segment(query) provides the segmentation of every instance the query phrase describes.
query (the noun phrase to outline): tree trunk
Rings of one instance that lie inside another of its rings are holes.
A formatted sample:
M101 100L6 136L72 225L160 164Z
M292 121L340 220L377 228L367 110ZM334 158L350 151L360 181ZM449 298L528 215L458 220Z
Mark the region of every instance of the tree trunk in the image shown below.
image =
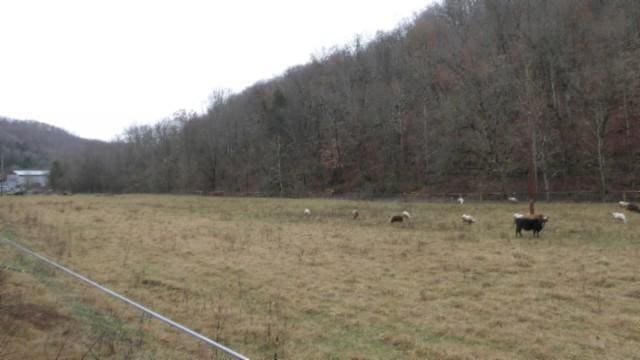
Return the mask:
M429 166L429 152L428 129L428 119L427 106L426 101L423 104L423 151L424 161L423 180L426 185L428 180Z
M624 144L626 148L631 142L630 141L630 134L631 136L630 127L629 112L628 108L627 99L627 91L626 87L627 86L623 87L623 105L625 124L625 133Z
M604 150L604 143L608 120L607 115L604 109L596 109L594 123L594 134L596 138L596 146L598 167L600 182L601 201L605 201L606 191L607 191L606 172L606 162Z
M334 140L333 138L336 154L336 168L340 168L342 163L342 152L340 144L339 134L339 130L336 118L334 114L332 123L333 127L333 134Z
M217 189L217 156L215 152L209 157L210 166L209 181L211 191L216 191Z
M525 67L525 74L526 82L525 86L526 100L526 110L529 133L529 154L528 187L529 209L530 214L535 214L535 208L536 192L537 180L536 151L535 141L536 142L534 117L531 110L532 106L531 101L531 80L529 70L530 65L528 63Z
M598 130L597 141L597 146L598 168L600 177L601 191L601 197L602 201L605 201L606 190L605 163L605 159L603 149L604 143L602 134L600 130Z
M540 168L541 170L546 201L550 201L550 190L547 165L546 158L545 146L547 138L543 134L542 139L542 144L540 154L540 161L541 165Z
M277 146L277 180L279 192L279 196L283 196L284 192L284 187L282 179L283 179L282 174L282 162L281 141L280 136L277 136L276 140Z

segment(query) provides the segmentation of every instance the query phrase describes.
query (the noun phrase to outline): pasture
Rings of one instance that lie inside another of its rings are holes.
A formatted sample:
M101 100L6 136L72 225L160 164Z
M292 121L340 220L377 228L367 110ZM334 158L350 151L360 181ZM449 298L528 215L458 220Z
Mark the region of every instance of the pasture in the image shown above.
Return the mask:
M538 203L536 209L551 218L538 239L527 231L522 238L515 238L512 213L527 211L527 203L474 203L376 202L310 199L227 198L157 195L79 196L0 197L0 223L2 234L72 269L254 359L534 359L557 358L571 359L636 358L640 352L640 214L627 213L629 224L615 223L610 213L619 210L616 204ZM23 255L0 242L0 358L219 358L202 344ZM389 224L389 217L406 209L411 213L412 224ZM465 226L460 217L463 212L475 216L477 223ZM360 216L353 221L351 211L357 207ZM302 215L305 208L311 209L311 216Z

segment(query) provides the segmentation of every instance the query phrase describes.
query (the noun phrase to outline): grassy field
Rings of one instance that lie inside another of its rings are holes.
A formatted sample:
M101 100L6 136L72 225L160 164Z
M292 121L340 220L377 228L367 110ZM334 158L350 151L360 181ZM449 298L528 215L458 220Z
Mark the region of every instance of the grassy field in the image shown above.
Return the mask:
M0 225L5 235L254 359L604 359L640 359L640 214L628 214L629 224L614 223L609 214L618 208L611 204L538 203L537 210L551 217L540 238L514 236L512 212L526 212L527 204L483 203L366 202L339 200L297 200L144 195L108 196L65 196L0 197ZM192 339L18 253L5 244L0 244L0 358L219 358L214 352ZM388 218L404 209L412 213L412 225L390 226ZM469 226L461 223L462 212L475 215L479 223ZM350 211L358 207L361 217L352 221ZM303 208L311 208L312 216L303 217Z

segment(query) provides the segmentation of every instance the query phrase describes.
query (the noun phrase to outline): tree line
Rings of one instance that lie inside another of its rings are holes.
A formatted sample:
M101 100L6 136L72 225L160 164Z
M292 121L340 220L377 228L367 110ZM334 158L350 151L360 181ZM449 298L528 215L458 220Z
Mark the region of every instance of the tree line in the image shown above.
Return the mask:
M301 195L320 192L394 193L416 191L498 191L509 193L526 188L529 148L535 149L535 178L541 191L598 190L604 195L611 190L637 188L640 177L640 3L634 0L443 0L391 32L381 33L367 43L357 37L349 44L314 57L309 63L288 69L282 76L256 84L235 95L223 90L215 91L205 114L179 112L155 125L129 127L117 142L89 144L86 151L56 162L55 185L76 191L147 192L170 192L217 191L279 195ZM530 145L529 126L535 129Z

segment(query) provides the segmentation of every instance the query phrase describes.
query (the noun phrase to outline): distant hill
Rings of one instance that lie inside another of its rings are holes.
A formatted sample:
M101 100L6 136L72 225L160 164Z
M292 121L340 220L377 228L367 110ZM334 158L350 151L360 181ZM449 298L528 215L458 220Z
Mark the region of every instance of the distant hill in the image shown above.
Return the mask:
M67 158L73 154L77 154L89 144L99 142L94 140L87 140L71 134L64 130L41 122L17 120L0 117L0 153L4 153L4 163L6 172L16 169L49 169L54 160Z

